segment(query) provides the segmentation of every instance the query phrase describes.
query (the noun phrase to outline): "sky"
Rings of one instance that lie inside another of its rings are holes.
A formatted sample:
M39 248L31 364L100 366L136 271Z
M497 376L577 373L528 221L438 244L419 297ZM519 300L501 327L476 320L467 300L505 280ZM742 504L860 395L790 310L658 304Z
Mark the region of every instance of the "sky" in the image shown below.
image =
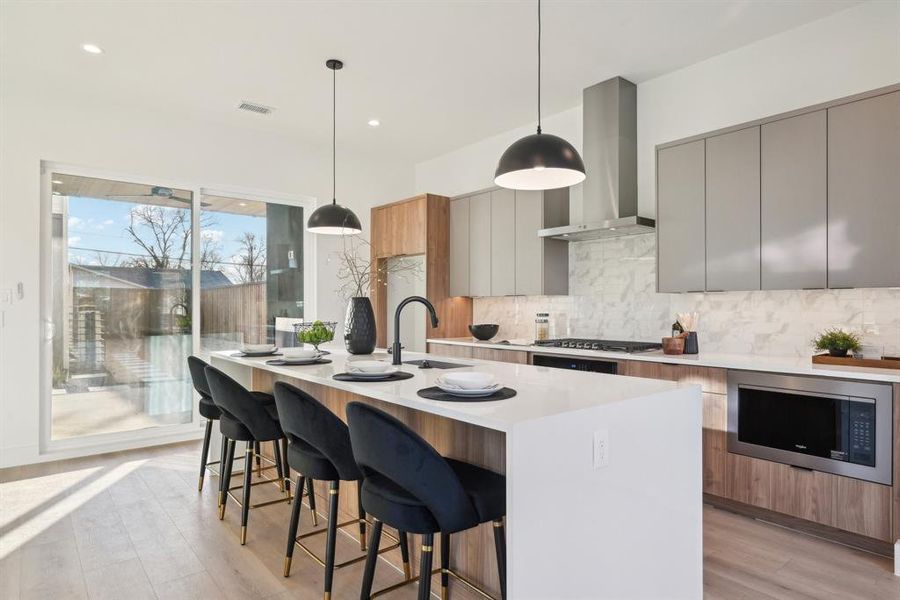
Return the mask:
M110 265L121 264L136 255L146 256L146 252L136 243L126 229L131 221L131 210L143 205L133 202L82 197L69 197L68 224L69 261L92 265ZM264 244L266 236L266 218L262 216L238 215L208 210L202 212L203 220L201 235L215 243L222 261L218 268L234 281L234 267L228 263L237 262L235 258L241 249L236 239L245 232L253 232ZM189 208L173 208L165 210L189 212ZM138 229L138 233L143 236L148 234Z

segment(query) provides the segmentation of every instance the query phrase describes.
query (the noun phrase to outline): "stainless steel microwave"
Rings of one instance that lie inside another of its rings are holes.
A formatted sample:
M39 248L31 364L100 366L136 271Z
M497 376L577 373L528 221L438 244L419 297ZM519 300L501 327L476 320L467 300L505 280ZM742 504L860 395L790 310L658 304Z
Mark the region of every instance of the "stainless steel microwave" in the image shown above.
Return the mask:
M832 473L888 485L892 485L892 388L890 384L870 383L822 378L739 371L728 371L728 448L730 452L782 463L797 467Z

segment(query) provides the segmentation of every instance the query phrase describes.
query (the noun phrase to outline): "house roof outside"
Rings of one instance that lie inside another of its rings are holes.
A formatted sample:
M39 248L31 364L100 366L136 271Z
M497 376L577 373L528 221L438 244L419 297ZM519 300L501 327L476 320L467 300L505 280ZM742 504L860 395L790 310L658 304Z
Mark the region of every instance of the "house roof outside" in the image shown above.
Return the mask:
M121 288L156 289L179 287L191 288L191 269L154 269L142 267L70 265L74 287L81 288L104 287ZM208 289L232 286L234 283L222 271L205 269L200 272L202 289Z

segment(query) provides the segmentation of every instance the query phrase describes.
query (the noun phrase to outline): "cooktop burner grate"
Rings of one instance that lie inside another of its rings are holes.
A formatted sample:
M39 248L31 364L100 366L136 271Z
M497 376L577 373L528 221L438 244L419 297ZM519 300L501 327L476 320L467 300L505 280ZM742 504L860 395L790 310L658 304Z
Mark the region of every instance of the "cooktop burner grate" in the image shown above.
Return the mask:
M567 348L604 351L614 351L630 353L644 352L661 349L661 343L646 342L622 341L605 340L574 338L564 338L560 339L543 340L534 342L536 346Z

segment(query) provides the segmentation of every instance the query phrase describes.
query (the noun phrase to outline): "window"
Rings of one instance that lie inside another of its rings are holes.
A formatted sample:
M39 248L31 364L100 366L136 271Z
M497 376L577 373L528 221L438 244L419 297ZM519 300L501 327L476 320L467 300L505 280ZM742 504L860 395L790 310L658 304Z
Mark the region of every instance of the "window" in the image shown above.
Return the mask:
M44 315L52 325L52 340L48 343L44 362L49 391L44 413L44 446L63 443L67 448L97 441L97 435L108 441L150 437L163 428L179 428L187 434L195 433L195 396L185 358L192 353L208 359L210 352L238 348L242 342L289 342L293 323L309 312L307 297L313 285L314 246L304 231L305 216L313 205L311 200L213 192L92 176L79 169L50 169L51 193L48 199L50 222L46 251L48 294Z

